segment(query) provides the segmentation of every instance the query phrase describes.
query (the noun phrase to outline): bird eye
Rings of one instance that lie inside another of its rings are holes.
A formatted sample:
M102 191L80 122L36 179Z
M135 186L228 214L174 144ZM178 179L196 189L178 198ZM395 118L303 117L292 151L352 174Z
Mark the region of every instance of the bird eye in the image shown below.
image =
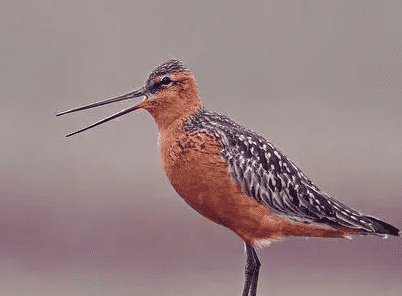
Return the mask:
M163 85L167 85L171 83L172 81L169 77L165 77L161 80L161 84Z

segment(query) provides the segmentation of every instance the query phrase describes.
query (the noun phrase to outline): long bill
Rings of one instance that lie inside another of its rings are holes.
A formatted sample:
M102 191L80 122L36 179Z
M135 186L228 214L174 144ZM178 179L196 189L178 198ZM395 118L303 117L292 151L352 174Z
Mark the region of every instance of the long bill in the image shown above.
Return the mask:
M86 105L76 108L58 113L56 116L59 116L70 113L83 110L92 108L108 104L116 102L130 99L138 97L145 95L145 87L143 86L137 89L132 92L113 98ZM140 108L139 104L134 106L130 107L108 117L99 121L94 123L91 125L79 130L66 135L67 138L71 136L79 133L101 124L107 122L123 115L131 112Z

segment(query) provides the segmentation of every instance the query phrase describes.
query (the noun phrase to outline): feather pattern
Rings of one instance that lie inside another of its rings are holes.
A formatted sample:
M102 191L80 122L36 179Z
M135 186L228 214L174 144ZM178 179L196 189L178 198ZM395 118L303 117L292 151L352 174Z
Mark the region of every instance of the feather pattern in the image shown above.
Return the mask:
M273 211L277 214L293 220L321 223L331 226L342 226L362 230L369 233L388 234L398 233L397 229L390 225L375 218L363 215L331 197L315 186L311 180L307 178L297 166L263 137L241 126L226 116L206 109L202 106L195 115L186 122L185 128L187 133L207 133L217 138L222 144L221 155L228 164L230 174L241 186L245 193Z

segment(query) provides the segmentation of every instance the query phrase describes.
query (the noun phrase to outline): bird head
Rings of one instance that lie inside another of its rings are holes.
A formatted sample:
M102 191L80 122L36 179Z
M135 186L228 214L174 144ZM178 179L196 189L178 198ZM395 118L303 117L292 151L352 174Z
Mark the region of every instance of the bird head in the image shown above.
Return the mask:
M190 71L184 62L178 59L170 59L154 69L143 86L129 93L120 96L61 112L55 115L58 116L78 111L92 108L120 101L141 97L143 97L142 101L138 104L128 108L75 132L68 134L67 137L74 135L138 109L143 109L148 111L153 117L159 129L167 127L176 120L180 118L186 118L190 116L200 108L201 104L198 98L197 88L195 80Z

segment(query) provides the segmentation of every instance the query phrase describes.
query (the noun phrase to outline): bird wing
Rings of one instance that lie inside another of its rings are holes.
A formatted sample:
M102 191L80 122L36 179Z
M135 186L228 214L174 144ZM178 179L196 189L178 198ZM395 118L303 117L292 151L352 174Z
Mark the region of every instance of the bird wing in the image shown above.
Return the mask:
M331 226L343 226L362 230L373 233L378 231L378 225L372 225L380 222L385 223L375 218L363 215L355 210L350 208L326 194L314 185L312 181L306 177L298 167L263 137L241 126L226 116L203 109L187 125L187 131L205 132L215 136L221 141L222 145L221 155L229 165L229 171L232 176L242 187L245 193L273 211L277 214L293 220L321 223Z
M369 224L360 213L335 200L315 186L311 180L307 178L297 166L265 139L254 133L245 134L227 133L228 145L222 150L222 155L229 165L229 171L234 178L242 187L246 194L252 197L278 214L297 221L306 221L323 223L332 226L343 226L355 228L370 229Z

